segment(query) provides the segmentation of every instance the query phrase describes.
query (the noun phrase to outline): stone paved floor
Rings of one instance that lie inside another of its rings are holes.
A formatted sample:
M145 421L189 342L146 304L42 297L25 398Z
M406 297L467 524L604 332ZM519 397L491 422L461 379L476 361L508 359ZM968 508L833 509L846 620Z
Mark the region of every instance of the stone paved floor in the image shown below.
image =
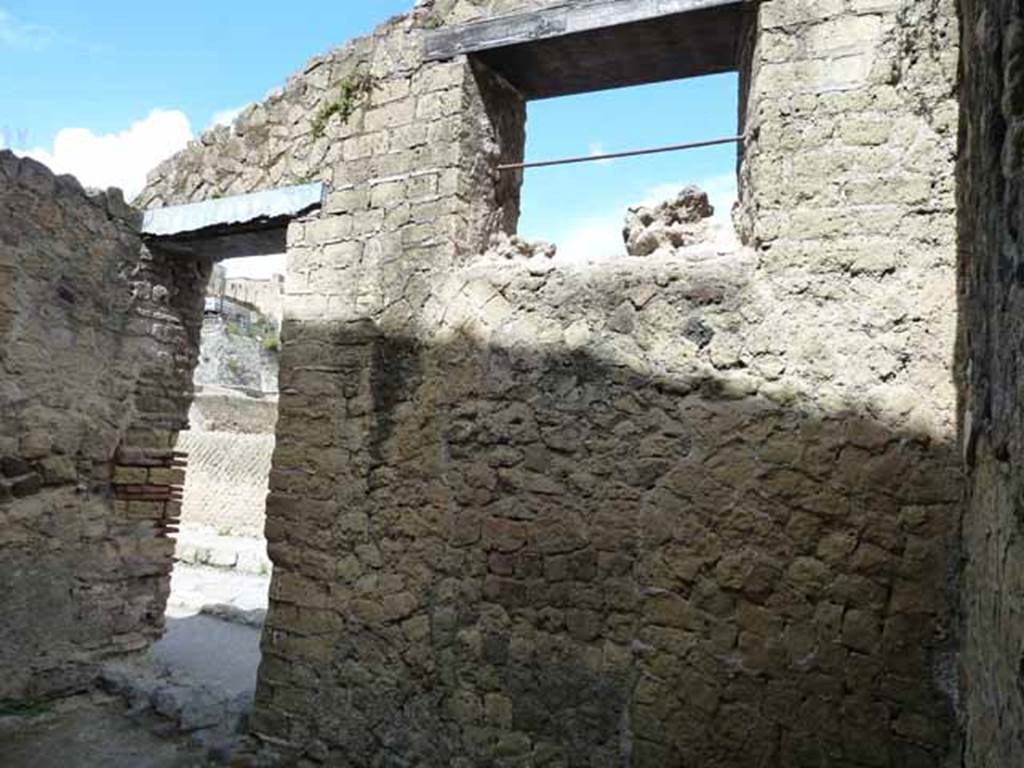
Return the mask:
M206 605L229 605L242 611L263 610L267 609L270 576L253 574L223 569L186 565L179 562L175 566L172 576L171 589L167 612L169 618L179 618L195 615Z
M224 535L209 527L195 524L182 524L176 538L175 558L180 562L196 566L203 565L236 570L241 572L266 575L270 572L272 566L267 553L267 547L265 539L228 535Z
M223 722L234 721L238 713L246 711L253 697L260 658L260 641L268 597L269 577L228 570L191 566L177 562L173 574L164 636L151 650L137 686L149 692L148 671L155 670L171 684L171 710L181 706L180 721L217 721L217 712L223 709L232 713ZM168 700L166 686L162 695L155 693L155 707Z

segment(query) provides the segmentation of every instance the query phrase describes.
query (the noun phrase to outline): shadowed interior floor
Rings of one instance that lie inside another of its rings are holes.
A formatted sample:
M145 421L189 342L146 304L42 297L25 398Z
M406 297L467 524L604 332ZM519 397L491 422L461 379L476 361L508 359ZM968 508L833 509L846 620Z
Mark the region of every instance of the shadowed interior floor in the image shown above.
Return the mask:
M260 658L260 627L238 622L266 609L268 577L180 565L175 571L165 634L145 660L123 668L121 696L92 695L75 697L37 711L0 715L0 765L4 768L36 768L55 764L72 768L199 768L205 765L209 739L198 739L188 723L218 722L221 710L235 702L251 702ZM199 611L210 605L236 617L229 621ZM126 701L134 703L131 712Z
M127 716L125 705L118 699L110 697L85 696L61 702L51 710L30 716L0 716L0 764L6 768L37 768L60 765L69 768L200 768L207 765L202 752L194 750L180 739L176 741L162 739L148 728Z
M260 630L203 615L196 615L186 618L168 618L165 636L153 647L152 656L156 661L222 694L227 699L242 693L254 691L260 656Z

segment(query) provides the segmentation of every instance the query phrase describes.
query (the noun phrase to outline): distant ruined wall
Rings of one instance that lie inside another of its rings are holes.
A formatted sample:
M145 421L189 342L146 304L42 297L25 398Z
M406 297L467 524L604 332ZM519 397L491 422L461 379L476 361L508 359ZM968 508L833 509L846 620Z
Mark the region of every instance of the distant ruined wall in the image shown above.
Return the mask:
M268 279L234 278L225 281L224 291L225 295L256 307L262 314L272 321L276 327L280 328L283 318L283 305L284 283L283 276L275 275Z
M252 397L222 389L197 392L191 408L189 429L180 433L176 448L188 454L188 470L183 493L181 520L183 526L196 525L212 529L217 533L262 538L264 534L266 500L277 416L277 397Z
M168 262L143 248L137 233L136 215L116 192L86 194L72 177L55 177L39 163L0 151L0 582L0 703L21 703L76 690L90 684L102 658L142 649L161 632L173 543L162 532L178 513L171 491L183 479L170 454L174 432L183 425L199 332L186 318L201 319L203 273L194 265Z
M1021 350L1024 339L1024 143L1024 12L1019 3L1006 0L965 0L962 5L964 23L962 119L964 123L960 161L960 314L961 436L968 469L968 502L963 525L964 568L962 576L965 766L993 768L1024 763L1024 543L1021 538L1024 527L1024 403L1022 392Z
M264 534L267 487L274 444L273 434L245 433L226 431L201 431L193 429L181 433L177 448L189 454L189 464L184 490L181 519L183 525L196 525L212 529L219 534L262 538Z
M277 333L260 322L249 325L240 321L233 321L221 315L206 315L202 324L199 361L194 372L193 379L198 389L214 391L232 389L259 395L274 395L278 390L279 357Z
M212 388L208 391L197 391L190 410L190 430L229 432L244 434L260 434L273 435L277 416L277 397L273 395L254 397L221 388Z
M659 256L588 266L541 260L506 261L481 255L490 234L516 226L519 179L493 166L522 156L524 104L499 78L470 62L422 63L422 31L441 22L529 4L430 3L313 62L277 94L159 168L141 199L160 205L319 177L332 186L324 211L290 227L279 421L266 518L274 570L253 729L271 747L321 764L736 766L941 766L954 748L953 594L962 485L955 445L955 213L957 18L953 0L770 0L759 5L746 47L741 229L748 248L718 257ZM347 119L318 120L354 72L380 78Z

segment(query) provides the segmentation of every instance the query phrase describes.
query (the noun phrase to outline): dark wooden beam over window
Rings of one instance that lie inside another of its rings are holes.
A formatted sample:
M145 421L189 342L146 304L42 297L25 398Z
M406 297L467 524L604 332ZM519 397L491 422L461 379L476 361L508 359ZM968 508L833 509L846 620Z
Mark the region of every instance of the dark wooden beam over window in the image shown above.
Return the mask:
M744 0L569 0L561 4L536 11L517 14L437 30L426 35L426 59L445 60L460 55L473 55L498 72L531 100L729 71L738 68L740 31L744 12L752 4Z

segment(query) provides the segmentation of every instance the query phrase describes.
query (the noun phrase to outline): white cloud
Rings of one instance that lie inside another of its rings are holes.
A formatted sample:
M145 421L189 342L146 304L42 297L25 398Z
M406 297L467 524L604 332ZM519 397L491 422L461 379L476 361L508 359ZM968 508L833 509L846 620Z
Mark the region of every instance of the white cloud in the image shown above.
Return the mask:
M245 108L244 106L239 108L219 110L213 114L209 127L210 128L221 126L230 126Z
M572 226L558 244L557 257L562 260L571 261L591 261L619 256L625 253L622 235L625 210L614 213L585 219Z
M599 142L590 142L588 149L588 155L591 157L597 157L608 153L603 143ZM594 163L597 165L607 165L613 162L611 159L595 160Z
M43 26L22 22L7 11L0 7L0 49L6 48L11 49L37 51L47 47L54 37L51 30Z
M69 173L75 175L83 185L102 188L114 186L122 189L129 200L139 193L145 185L147 173L165 159L184 148L193 137L189 120L181 110L152 110L148 117L132 124L127 130L117 133L98 135L85 128L64 128L57 134L52 149L37 148L24 153L48 165L56 173Z
M617 210L582 220L571 226L558 242L558 258L568 261L592 261L625 255L622 233L627 208L637 203L630 203ZM736 176L732 173L706 178L696 184L709 194L710 201L715 209L715 221L722 223L730 223L732 207L737 198ZM651 187L641 196L640 205L655 205L673 197L688 183L684 182L668 182Z

